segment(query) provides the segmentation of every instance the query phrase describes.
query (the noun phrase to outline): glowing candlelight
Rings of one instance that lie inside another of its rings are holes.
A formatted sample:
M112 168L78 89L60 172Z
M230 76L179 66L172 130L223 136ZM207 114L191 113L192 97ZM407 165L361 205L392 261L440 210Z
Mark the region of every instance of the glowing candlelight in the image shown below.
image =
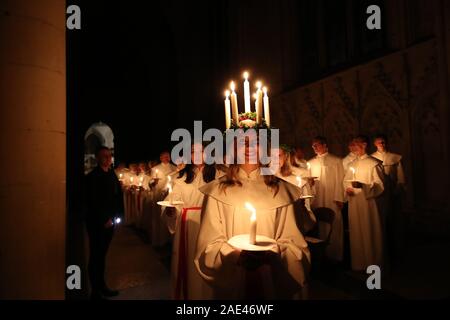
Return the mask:
M267 126L271 127L270 126L270 116L269 99L267 94L268 90L267 87L264 87L263 90L264 96L263 100L264 104L264 116Z
M115 217L115 223L118 224L121 222L121 218L117 217L116 219Z
M251 112L250 91L250 85L248 79L249 75L247 71L243 73L244 81L244 96L245 108L245 112Z
M350 167L350 169L352 173L352 180L355 180L356 179L355 172L356 174L356 169L354 167Z
M130 184L132 185L134 181L134 177L130 177Z
M256 120L257 124L261 124L262 120L262 105L263 99L262 92L261 87L262 89L262 84L259 80L256 84L257 90L256 110Z
M231 125L231 109L229 95L230 97L230 92L231 91L227 90L225 92L226 99L225 100L225 115L226 129L229 129Z
M250 234L249 240L250 244L255 244L256 242L256 232L257 228L256 213L256 209L248 202L246 202L245 205L246 209L252 212L252 214L250 220L251 221Z
M307 162L307 168L309 175L309 177L313 176L311 174L311 166L309 162Z
M236 125L237 123L238 125L238 111L237 96L235 92L235 85L233 81L230 84L230 88L232 92L231 95L231 101L232 113L232 117Z

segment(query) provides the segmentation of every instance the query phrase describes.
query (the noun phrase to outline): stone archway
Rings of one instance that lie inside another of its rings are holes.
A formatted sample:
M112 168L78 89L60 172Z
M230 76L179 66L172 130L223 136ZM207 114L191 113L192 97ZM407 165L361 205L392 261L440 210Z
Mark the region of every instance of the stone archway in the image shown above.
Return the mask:
M113 163L114 161L114 135L112 130L107 124L100 122L91 125L87 131L84 137L84 145L85 149L84 154L84 171L86 175L88 173L97 165L95 157L96 150L100 147L103 146L107 147L112 150L113 156Z

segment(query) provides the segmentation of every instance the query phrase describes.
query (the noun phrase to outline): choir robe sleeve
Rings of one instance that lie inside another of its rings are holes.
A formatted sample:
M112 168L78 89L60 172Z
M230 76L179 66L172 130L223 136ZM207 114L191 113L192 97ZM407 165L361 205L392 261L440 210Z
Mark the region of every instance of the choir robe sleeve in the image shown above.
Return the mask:
M345 202L345 189L344 191L342 182L344 178L345 174L343 165L341 160L340 159L336 165L336 167L337 167L335 171L336 177L334 180L335 181L334 192L334 200L338 202Z
M366 199L370 199L375 198L379 196L383 193L384 189L384 171L382 165L375 165L371 170L371 176L370 183L363 183L362 185L362 189L364 193Z
M223 210L222 206L229 206L226 204L222 203L211 197L205 197L202 214L202 221L197 242L197 254L195 260L195 264L200 274L206 281L219 287L226 287L230 279L236 278L240 275L235 274L237 259L232 254L235 250L232 246L227 243L226 229L226 222L222 214Z

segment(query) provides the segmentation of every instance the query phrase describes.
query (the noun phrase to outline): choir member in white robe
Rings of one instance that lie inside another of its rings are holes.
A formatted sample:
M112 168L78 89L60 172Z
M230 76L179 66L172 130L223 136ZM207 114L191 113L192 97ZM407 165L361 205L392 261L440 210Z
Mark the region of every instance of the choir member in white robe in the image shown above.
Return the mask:
M401 197L405 189L405 178L401 160L403 156L388 151L387 146L388 141L386 136L380 134L375 137L374 144L378 150L371 155L382 162L385 175L385 190L380 202L382 216L391 253L389 257L394 258L402 251L405 233L404 227L405 221L402 215Z
M312 181L309 177L309 173L307 169L290 166L290 153L287 147L282 145L278 150L274 148L271 150L272 154L278 153L278 157L273 157L272 162L273 165L277 164L278 171L274 175L300 188L301 190L300 198L294 203L295 214L298 228L304 234L313 229L316 223L316 219L311 209L311 199L308 197L313 195L311 189ZM309 198L304 199L304 196Z
M327 247L326 252L327 257L340 263L343 259L344 241L344 229L341 211L344 203L344 193L343 184L344 172L342 163L342 159L329 153L326 138L320 136L313 139L312 143L312 147L317 156L309 160L312 176L317 177L314 184L315 196L312 202L312 208L324 207L332 209L335 215L331 229L330 243ZM330 232L330 228L329 224L325 224L319 223L319 234L324 235Z
M349 164L357 158L355 145L353 139L349 142L348 146L349 152L348 154L342 161L344 172L348 172L347 171L349 168Z
M384 174L382 165L380 161L368 155L366 151L368 140L365 136L359 136L354 139L357 159L350 163L349 169L344 178L344 186L349 205L349 228L350 238L351 260L352 269L356 271L363 271L370 265L377 265L382 267L384 262L384 238L381 217L378 209L377 198L384 192Z
M206 195L202 213L202 221L199 233L195 263L202 277L213 287L215 299L259 298L289 298L298 297L306 286L307 276L310 264L310 255L306 241L296 226L293 203L300 195L300 189L271 175L261 175L259 164L248 160L255 159L258 152L258 144L246 140L244 150L238 146L238 155L245 154L245 164L231 164L226 176L210 183L200 189ZM234 236L249 233L251 224L250 213L244 205L248 201L255 207L257 214L257 234L266 236L277 241L274 249L261 254L237 249L229 244L228 240Z
M197 164L188 164L179 172L178 176L174 181L173 189L172 193L167 196L165 200L169 200L173 197L182 201L184 204L176 207L165 208L163 216L167 223L168 229L174 236L171 264L171 280L172 298L176 299L191 300L199 300L212 299L212 289L200 275L197 270L194 263L198 233L200 228L201 216L201 209L205 195L199 191L199 188L209 182L213 181L220 173L216 170L214 165L206 165L202 162Z
M170 161L170 155L168 151L163 151L160 155L160 159L161 163L153 167L152 174L156 179L156 183L154 187L154 199L155 205L152 209L151 229L152 241L152 245L157 246L161 246L168 242L170 237L165 223L161 218L161 212L159 206L156 205L156 202L163 200L167 191L167 184L169 181L170 174L174 172L176 168Z

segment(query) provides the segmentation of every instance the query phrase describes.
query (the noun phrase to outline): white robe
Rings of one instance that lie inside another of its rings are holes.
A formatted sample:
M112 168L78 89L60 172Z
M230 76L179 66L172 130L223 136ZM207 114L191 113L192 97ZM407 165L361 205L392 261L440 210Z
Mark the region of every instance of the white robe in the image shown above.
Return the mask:
M344 173L345 171L346 173L350 166L348 165L357 158L356 154L355 154L351 152L343 159L342 160L343 167L344 169Z
M204 299L212 299L212 289L199 274L194 263L198 233L200 228L201 214L201 209L192 209L202 207L204 196L198 189L205 184L202 175L197 168L194 180L189 184L185 182L186 175L175 179L173 189L172 195L182 200L184 204L176 207L176 216L170 217L163 213L163 219L167 222L167 226L171 234L174 234L174 238L171 265L171 277L172 297L176 299L195 300ZM184 244L184 258L183 252L180 248L180 243ZM183 261L187 264L183 268ZM183 228L184 234L181 233ZM216 177L220 175L216 173ZM180 265L180 257L182 261Z
M279 170L276 175L279 178L296 186L300 188L301 190L300 198L294 203L295 212L295 216L298 228L304 234L313 229L316 223L316 219L314 214L311 209L311 199L309 198L304 200L304 202L300 200L302 196L312 196L313 194L312 190L308 181L305 177L309 176L308 170L301 168L291 167L292 174L288 176L282 176ZM299 181L298 182L297 177L302 177L301 184L300 186L298 185Z
M401 155L389 152L384 152L382 153L377 151L371 155L381 161L382 161L385 175L385 189L383 194L380 198L378 202L383 224L384 230L386 234L389 232L390 247L396 249L397 253L401 254L402 249L405 236L405 228L404 230L405 221L402 212L401 204L400 200L401 192L405 187L405 177L401 161L402 157Z
M152 177L155 177L159 179L158 182L153 191L154 207L153 205L151 216L151 239L152 245L157 246L161 246L165 244L169 241L170 236L167 229L166 223L161 218L161 208L155 203L164 199L167 188L168 177L172 172L176 170L176 166L175 166L170 163L161 163L152 168Z
M365 270L370 265L377 265L382 267L384 254L383 231L381 217L378 209L377 198L384 192L384 175L382 166L380 161L366 154L350 163L351 167L356 169L355 180L363 184L361 189L354 189L355 196L348 196L349 210L349 225L351 258L352 270ZM347 170L344 180L344 190L350 187L353 176L351 170Z
M310 254L305 240L296 226L293 203L300 195L300 189L281 180L279 182L279 191L276 195L266 186L258 168L248 175L242 169L237 173L243 186L231 186L224 191L219 183L224 179L219 179L205 186L200 190L207 195L202 212L202 222L199 233L195 263L201 275L214 289L214 298L219 299L231 299L242 298L243 288L246 284L245 279L245 270L233 259L235 250L227 241L235 235L248 234L250 230L250 218L251 214L245 207L245 202L249 202L255 207L257 214L257 234L266 236L276 240L277 244L275 249L278 259L271 272L265 267L265 280L260 283L265 287L264 294L270 298L290 298L299 293L306 284L307 273L310 265Z
M344 177L344 172L342 159L335 156L329 153L317 156L309 161L311 168L311 172L312 176L317 177L313 187L315 196L312 202L312 208L324 207L332 209L335 214L333 224L331 229L330 242L326 249L326 253L329 258L336 261L342 261L343 257L344 243L344 229L341 211L336 202L344 203L344 191L342 182ZM319 235L328 234L330 225L322 223L319 226Z

